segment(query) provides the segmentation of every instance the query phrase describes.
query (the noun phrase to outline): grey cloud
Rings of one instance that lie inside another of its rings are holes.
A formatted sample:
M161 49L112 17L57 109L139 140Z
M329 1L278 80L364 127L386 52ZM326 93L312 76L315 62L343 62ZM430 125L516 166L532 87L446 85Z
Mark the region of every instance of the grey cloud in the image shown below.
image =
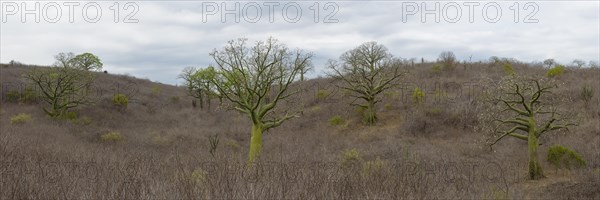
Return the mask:
M431 16L426 24L421 22L419 16L412 16L404 24L401 17L401 3L393 1L345 1L335 2L339 7L339 11L335 16L340 23L316 23L312 21L312 11L308 8L316 2L303 1L299 2L303 10L302 20L296 23L283 22L280 9L276 10L276 22L269 23L265 12L259 23L248 23L242 19L240 23L233 22L221 23L219 17L213 16L203 23L201 2L187 2L146 1L138 2L140 10L136 17L141 21L136 24L113 23L110 19L110 13L106 10L107 19L95 24L81 22L52 24L44 23L21 23L16 19L0 25L0 62L5 63L14 59L25 63L38 64L53 64L53 54L64 51L96 53L105 63L105 68L116 73L124 73L172 84L180 82L175 76L186 66L204 66L214 63L208 54L215 48L221 48L228 40L244 37L254 40L264 40L271 35L292 48L300 48L314 53L315 72L311 76L323 75L327 59L336 59L344 52L366 41L376 41L387 46L394 55L401 57L434 60L441 51L449 50L454 51L460 60L467 60L471 54L474 60L485 60L491 56L512 57L525 61L537 61L552 57L565 64L573 59L599 60L600 48L600 29L599 2L537 2L540 10L536 16L541 22L534 24L514 23L508 6L515 2L499 2L503 8L503 20L495 24L484 22L479 15L474 23L468 23L464 11L460 23L433 22ZM320 20L327 13L321 9ZM107 8L111 3L101 2ZM241 0L242 5L250 2ZM527 13L522 10L521 17Z

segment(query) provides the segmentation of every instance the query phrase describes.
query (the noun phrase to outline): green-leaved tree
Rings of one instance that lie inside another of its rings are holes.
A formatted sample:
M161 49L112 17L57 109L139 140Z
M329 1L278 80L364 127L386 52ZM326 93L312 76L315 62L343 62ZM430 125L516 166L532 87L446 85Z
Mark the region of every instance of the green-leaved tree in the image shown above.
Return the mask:
M311 61L312 54L297 50L293 51L288 49L285 45L278 43L274 38L270 38L265 41L259 41L253 47L248 47L245 39L232 40L222 49L213 51L210 55L214 58L217 68L217 76L211 80L219 95L230 104L232 108L246 115L252 122L250 146L248 161L250 163L254 162L261 152L263 132L280 125L284 122L297 116L295 113L291 113L288 108L277 107L282 101L289 98L297 92L290 91L290 86ZM282 112L275 112L276 108Z
M198 69L194 67L187 67L180 73L179 78L185 80L184 84L186 87L188 95L198 100L200 104L200 108L203 108L206 103L210 109L211 105L211 99L215 97L219 97L218 93L216 89L212 83L212 80L216 78L217 72L213 66L208 67L203 69Z

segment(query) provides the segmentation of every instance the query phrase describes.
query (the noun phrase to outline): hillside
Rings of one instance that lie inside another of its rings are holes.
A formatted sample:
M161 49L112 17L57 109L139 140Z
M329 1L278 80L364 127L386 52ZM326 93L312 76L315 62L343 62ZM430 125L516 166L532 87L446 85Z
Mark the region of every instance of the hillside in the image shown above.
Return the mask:
M600 70L596 68L568 68L564 74L556 78L560 85L554 92L571 98L557 106L567 108L577 114L579 125L553 133L541 139L540 155L547 178L539 181L527 181L527 143L516 139L507 139L495 145L492 151L485 143L486 135L476 130L482 110L479 100L485 78L497 80L506 75L502 66L479 62L461 64L454 71L432 71L433 63L414 64L405 67L411 74L402 78L403 86L386 93L378 108L380 121L373 127L363 126L359 112L349 104L354 100L334 86L329 78L318 78L295 83L292 87L301 91L292 101L283 104L302 111L301 116L265 133L260 167L247 170L244 166L249 146L250 120L237 112L220 108L218 99L213 99L210 108L193 107L185 88L163 84L124 75L97 73L94 85L94 104L75 109L76 117L59 120L46 117L39 103L13 101L6 97L10 91L24 91L27 82L20 76L36 66L0 66L1 95L0 120L0 199L121 199L125 198L146 199L369 199L434 199L520 199L524 198L555 199L600 199ZM585 167L571 170L557 169L546 162L547 149L556 143L578 151L587 162ZM547 69L537 65L514 62L513 67L516 73L543 76ZM111 100L115 92L129 95L129 106L124 110L116 109ZM415 105L412 97L415 85L425 90L426 102L422 105ZM583 86L591 86L594 95L588 104L579 97ZM120 143L101 140L103 134L118 132L124 137ZM30 114L32 119L22 124L11 124L11 118L20 113ZM217 134L219 142L214 155L210 153L211 140ZM351 163L349 169L338 167L344 163ZM338 123L329 121L339 115Z

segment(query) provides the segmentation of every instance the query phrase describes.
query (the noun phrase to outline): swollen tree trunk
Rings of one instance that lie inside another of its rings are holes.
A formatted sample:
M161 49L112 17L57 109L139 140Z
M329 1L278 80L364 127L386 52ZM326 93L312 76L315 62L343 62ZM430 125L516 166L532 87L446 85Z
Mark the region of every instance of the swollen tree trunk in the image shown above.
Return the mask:
M260 154L262 146L262 140L263 126L260 124L254 123L252 127L251 134L251 141L249 154L248 161L249 164L252 164L255 160Z
M531 117L529 123L531 128L530 128L528 136L528 145L529 161L528 166L529 178L533 180L544 178L543 172L538 157L538 152L537 152L539 144L538 145L537 131L535 128L535 123Z
M371 126L375 124L377 120L377 118L375 108L375 101L376 100L372 99L368 101L367 107L364 114L364 121L367 125Z

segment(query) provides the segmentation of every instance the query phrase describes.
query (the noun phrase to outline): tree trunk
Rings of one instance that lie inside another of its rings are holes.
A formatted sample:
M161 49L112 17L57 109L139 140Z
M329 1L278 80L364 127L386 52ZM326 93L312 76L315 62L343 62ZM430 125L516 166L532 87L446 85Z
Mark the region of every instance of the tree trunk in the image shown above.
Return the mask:
M538 143L537 132L535 129L535 123L534 121L530 119L530 124L531 126L528 137L528 145L529 161L528 165L529 177L531 180L535 180L539 179L544 178L543 172L538 157L538 152L537 152L539 144Z
M255 160L257 158L258 158L262 148L262 136L263 128L261 124L253 124L251 134L251 141L249 155L248 160L248 164L252 164Z
M373 100L369 100L363 117L365 118L363 119L366 124L370 126L374 125L376 123L377 119L375 108L375 101Z

